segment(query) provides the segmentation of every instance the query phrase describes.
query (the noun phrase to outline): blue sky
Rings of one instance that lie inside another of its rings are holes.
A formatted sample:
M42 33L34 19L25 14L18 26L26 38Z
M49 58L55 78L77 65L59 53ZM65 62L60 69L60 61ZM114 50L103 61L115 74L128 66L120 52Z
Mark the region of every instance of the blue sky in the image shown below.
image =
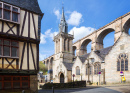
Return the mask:
M53 35L55 32L55 36L58 32L60 30L58 29L58 25L60 22L61 15L62 9L62 2L63 2L66 20L68 23L68 29L69 33L72 33L73 30L75 34L75 37L74 42L79 39L87 35L92 32L96 29L98 29L103 26L109 23L119 17L129 12L130 10L130 0L38 0L39 5L41 9L44 14L41 25L41 34L40 53L40 60L42 60L54 54L54 48ZM106 36L103 42L104 42L104 47L107 47L113 45L114 39L114 32L112 32ZM87 48L90 53L90 50L91 44L89 44Z

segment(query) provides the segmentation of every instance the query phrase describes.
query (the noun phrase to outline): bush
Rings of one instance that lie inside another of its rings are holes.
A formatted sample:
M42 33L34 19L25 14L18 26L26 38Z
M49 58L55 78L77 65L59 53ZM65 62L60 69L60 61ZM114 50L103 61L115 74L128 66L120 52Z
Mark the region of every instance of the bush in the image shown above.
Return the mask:
M73 88L73 84L74 84L74 88L86 87L86 81L75 81L77 82L72 83L74 82L62 83L47 83L42 86L39 86L43 89L52 89L53 86L55 89L68 88Z

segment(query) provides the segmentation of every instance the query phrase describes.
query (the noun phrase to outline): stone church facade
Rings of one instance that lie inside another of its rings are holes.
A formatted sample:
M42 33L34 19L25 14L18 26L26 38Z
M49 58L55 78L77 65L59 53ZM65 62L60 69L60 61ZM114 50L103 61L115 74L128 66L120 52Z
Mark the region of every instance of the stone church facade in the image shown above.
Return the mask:
M74 35L72 35L68 34L68 26L66 22L64 14L64 10L62 10L62 16L61 21L59 27L59 33L54 37L55 49L55 54L43 60L43 62L48 68L48 81L49 83L52 79L54 83L58 83L71 82L73 79L73 75L75 75L74 80L75 81L86 80L87 82L103 84L114 83L120 83L121 81L120 71L123 71L123 75L125 76L126 80L126 82L130 82L130 36L128 33L128 31L130 27L130 13L128 13L118 18L110 23L99 29L90 34L74 43L73 44ZM115 34L114 45L106 48L103 48L103 41L104 37L112 31L115 31ZM92 41L91 48L91 52L87 53L86 47L90 41L91 43Z

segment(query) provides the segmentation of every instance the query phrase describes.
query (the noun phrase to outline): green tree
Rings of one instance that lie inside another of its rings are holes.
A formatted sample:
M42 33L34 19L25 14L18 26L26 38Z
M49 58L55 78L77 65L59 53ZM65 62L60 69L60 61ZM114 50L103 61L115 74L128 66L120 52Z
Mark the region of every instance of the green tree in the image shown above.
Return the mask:
M44 76L45 75L47 74L47 70L48 70L46 66L45 67L45 63L44 65L42 61L40 61L39 64L39 71L42 71Z

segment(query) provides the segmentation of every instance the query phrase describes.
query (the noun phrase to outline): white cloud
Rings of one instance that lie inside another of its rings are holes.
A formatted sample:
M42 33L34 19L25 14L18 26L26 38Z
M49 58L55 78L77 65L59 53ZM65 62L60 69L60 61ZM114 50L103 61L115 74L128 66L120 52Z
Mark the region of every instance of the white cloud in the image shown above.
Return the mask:
M41 39L40 43L42 44L46 43L46 39L45 41L46 36L45 35L41 33Z
M76 11L73 11L70 15L69 19L67 20L68 24L72 25L77 26L81 23L82 15L82 14Z
M46 39L49 38L53 39L54 35L57 35L59 33L57 32L51 32L52 28L47 30L46 31L43 35L41 32L41 39L40 44L45 44L46 43Z
M54 8L54 13L57 17L57 19L60 19L61 15L59 10L55 10Z
M74 27L71 29L69 33L72 34L73 34L73 30L74 32L74 38L73 42L74 42L82 38L91 33L95 30L96 30L96 29L89 27L81 26L80 28Z
M44 54L39 53L39 60L41 61L45 59L46 57L46 55Z

